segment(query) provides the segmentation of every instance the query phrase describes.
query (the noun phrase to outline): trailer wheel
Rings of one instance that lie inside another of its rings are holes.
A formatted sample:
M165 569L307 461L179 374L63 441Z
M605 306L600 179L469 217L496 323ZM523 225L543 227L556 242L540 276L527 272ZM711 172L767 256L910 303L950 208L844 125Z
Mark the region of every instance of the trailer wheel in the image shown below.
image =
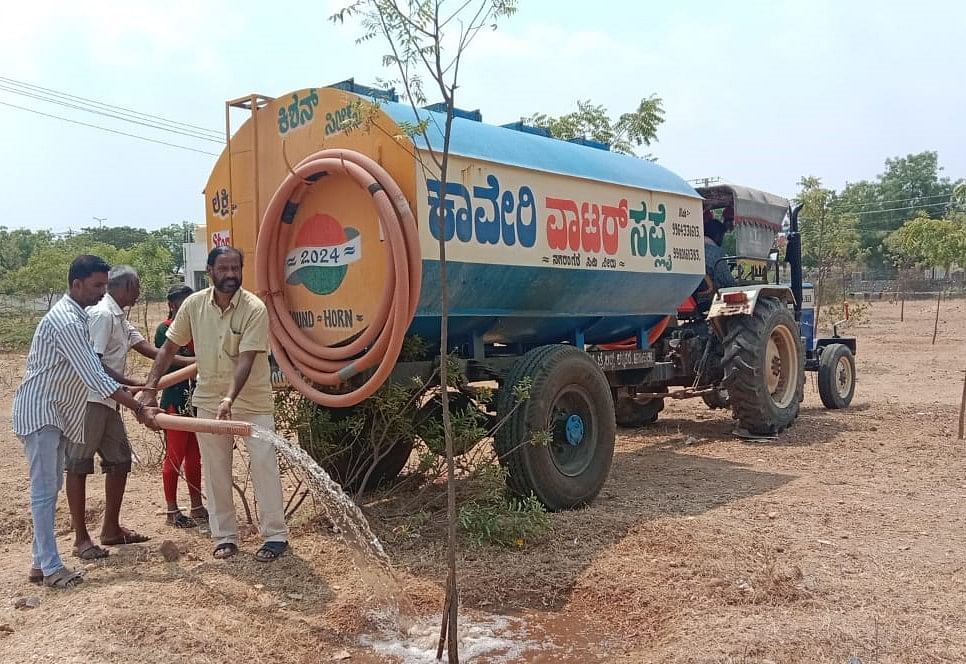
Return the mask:
M621 427L635 428L649 425L654 423L658 420L659 414L664 408L664 398L654 398L641 402L636 400L632 389L624 388L611 389L614 402L616 424ZM663 387L659 390L647 390L667 392L667 388Z
M804 386L804 348L795 318L780 300L769 297L760 298L753 314L724 318L725 330L723 367L725 375L724 386L728 391L734 416L749 433L759 435L775 434L787 428L797 417Z
M843 344L830 344L822 349L819 360L818 383L820 398L827 409L840 409L849 406L854 396L856 377L854 357L850 349Z
M616 430L614 408L608 383L603 371L588 354L572 346L558 344L540 347L527 353L514 364L502 384L497 397L498 419L507 421L496 433L495 445L500 461L508 471L508 483L510 490L523 497L533 493L549 510L556 511L588 505L599 492L607 478L612 461ZM529 398L517 405L513 392L515 387L526 378L532 379Z
M730 397L726 388L718 388L706 394L702 395L702 399L708 408L712 410L719 409L726 409L730 408Z

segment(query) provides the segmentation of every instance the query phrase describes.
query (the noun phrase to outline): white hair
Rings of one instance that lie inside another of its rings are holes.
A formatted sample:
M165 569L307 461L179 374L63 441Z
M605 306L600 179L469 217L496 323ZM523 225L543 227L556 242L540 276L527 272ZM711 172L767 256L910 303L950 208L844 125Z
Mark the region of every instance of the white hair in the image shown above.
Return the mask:
M112 267L108 274L108 284L110 289L119 288L124 288L139 280L138 273L132 266L126 265L117 265Z

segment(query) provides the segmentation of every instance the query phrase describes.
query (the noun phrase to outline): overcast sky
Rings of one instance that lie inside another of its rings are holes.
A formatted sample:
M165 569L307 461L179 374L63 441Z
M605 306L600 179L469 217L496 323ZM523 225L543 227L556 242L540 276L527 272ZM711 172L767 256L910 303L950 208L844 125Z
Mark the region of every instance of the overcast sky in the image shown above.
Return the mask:
M635 108L641 98L654 92L665 100L666 120L651 151L662 164L689 179L711 175L791 197L802 174L817 175L830 187L877 176L886 158L934 149L951 179L966 177L966 3L937 1L681 2L520 0L518 14L474 43L464 65L458 106L482 111L484 121L500 125L540 111L555 115L573 111L579 98L603 104L615 115ZM356 46L357 25L335 26L326 19L341 2L310 2L74 0L5 4L0 25L0 76L218 131L224 128L224 100L255 92L274 97L302 87L321 86L352 77L366 85L393 73L381 67L382 42ZM61 230L98 224L93 218L151 229L183 220L203 221L202 188L217 157L111 134L4 105L10 104L217 154L221 145L113 120L16 94L0 79L0 225Z

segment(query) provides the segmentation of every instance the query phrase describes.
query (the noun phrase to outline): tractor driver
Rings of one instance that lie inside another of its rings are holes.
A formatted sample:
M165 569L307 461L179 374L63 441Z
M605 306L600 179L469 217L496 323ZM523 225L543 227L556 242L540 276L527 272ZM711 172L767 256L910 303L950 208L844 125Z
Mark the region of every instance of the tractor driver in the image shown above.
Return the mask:
M710 308L715 293L722 288L737 286L736 281L732 275L727 261L719 260L725 255L721 246L729 225L729 221L733 221L733 211L729 217L726 209L723 221L717 219L712 210L708 209L704 213L705 278L698 286L693 295L698 313L706 314Z
M724 209L723 222L717 219L711 210L706 210L704 214L704 237L706 274L716 290L728 287L733 287L737 284L726 261L720 260L724 255L722 248L724 237L729 227L733 226L733 209L729 207Z

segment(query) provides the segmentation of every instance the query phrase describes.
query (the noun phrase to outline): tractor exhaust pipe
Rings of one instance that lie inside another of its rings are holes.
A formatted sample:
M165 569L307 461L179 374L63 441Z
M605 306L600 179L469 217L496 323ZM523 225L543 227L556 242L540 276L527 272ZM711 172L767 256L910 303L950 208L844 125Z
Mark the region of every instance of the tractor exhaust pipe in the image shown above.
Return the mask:
M789 230L787 234L786 255L786 260L789 264L790 270L791 289L794 297L794 308L796 321L800 318L803 284L801 235L799 231L798 216L804 204L798 203L789 207Z

